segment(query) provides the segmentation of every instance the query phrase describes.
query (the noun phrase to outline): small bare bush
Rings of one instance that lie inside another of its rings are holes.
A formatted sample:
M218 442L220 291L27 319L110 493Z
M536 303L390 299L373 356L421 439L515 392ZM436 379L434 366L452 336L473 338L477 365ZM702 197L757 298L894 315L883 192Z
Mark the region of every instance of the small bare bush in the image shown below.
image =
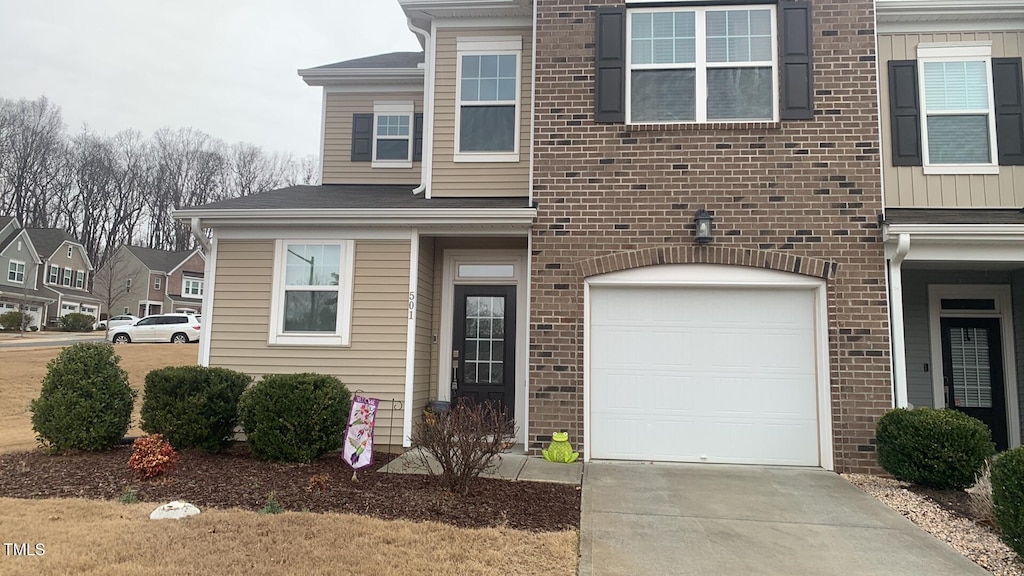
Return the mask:
M447 411L433 414L415 427L411 439L413 447L418 449L424 467L435 481L449 491L466 495L471 480L496 467L499 462L496 457L507 446L513 442L516 434L516 424L504 412L487 403L471 403L463 402ZM431 460L437 461L433 467Z
M988 460L977 476L975 484L971 487L965 490L969 496L970 507L974 516L990 526L996 526L996 523L993 510L992 484L991 477L991 464Z

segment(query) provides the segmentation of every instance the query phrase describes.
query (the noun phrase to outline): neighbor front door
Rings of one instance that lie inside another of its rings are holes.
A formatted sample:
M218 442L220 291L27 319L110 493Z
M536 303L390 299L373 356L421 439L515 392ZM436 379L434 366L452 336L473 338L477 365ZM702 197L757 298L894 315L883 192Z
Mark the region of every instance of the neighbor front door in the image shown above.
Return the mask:
M452 391L452 401L456 404L465 401L488 401L506 411L509 417L514 416L515 304L515 286L472 286L456 285L455 290L452 364L453 368Z
M943 378L946 406L981 420L989 427L998 450L1006 450L1008 445L1002 352L1000 332L1000 320L996 318L942 318L941 323L943 366Z

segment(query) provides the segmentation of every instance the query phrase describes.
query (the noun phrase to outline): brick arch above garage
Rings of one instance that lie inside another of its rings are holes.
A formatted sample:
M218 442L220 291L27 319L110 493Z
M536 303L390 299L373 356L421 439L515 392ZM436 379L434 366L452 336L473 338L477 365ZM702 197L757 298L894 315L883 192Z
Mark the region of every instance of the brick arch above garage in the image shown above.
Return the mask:
M743 266L794 273L827 280L834 279L838 271L838 262L787 253L755 249L720 246L658 246L629 251L624 251L583 260L576 263L577 272L584 278L608 273L661 264L717 264Z

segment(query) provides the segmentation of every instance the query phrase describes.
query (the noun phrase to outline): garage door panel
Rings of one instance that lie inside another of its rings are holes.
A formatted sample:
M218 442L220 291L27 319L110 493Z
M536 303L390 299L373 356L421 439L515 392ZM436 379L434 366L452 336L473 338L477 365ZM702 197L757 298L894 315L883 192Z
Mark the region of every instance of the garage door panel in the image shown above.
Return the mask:
M779 289L730 289L598 286L591 289L590 344L590 455L595 458L802 465L819 465L813 293L809 290Z

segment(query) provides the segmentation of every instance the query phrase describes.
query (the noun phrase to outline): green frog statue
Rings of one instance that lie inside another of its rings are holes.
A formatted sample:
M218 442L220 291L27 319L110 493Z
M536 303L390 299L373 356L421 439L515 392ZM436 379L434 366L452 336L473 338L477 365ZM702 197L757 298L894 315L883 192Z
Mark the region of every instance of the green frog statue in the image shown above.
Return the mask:
M572 447L568 440L568 432L554 432L552 435L552 441L547 449L542 450L544 459L552 462L563 463L575 463L579 457L579 452L572 452Z

